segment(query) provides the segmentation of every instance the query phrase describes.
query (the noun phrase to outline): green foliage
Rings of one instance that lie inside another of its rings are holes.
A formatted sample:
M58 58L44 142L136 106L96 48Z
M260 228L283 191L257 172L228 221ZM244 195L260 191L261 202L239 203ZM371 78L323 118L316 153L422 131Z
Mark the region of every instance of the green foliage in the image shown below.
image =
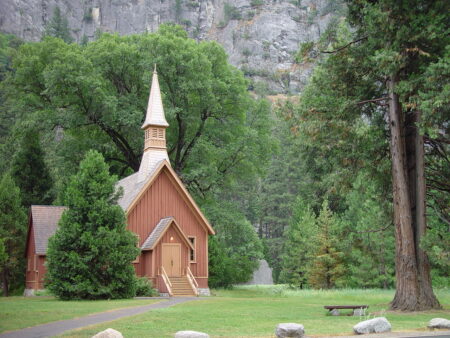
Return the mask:
M225 22L228 22L230 20L240 20L241 18L241 14L238 8L226 2L223 9L224 11L224 18Z
M44 152L41 148L39 134L32 130L27 130L22 138L19 150L15 153L11 167L12 175L21 192L21 197L23 205L28 208L32 205L47 205L52 203L53 199L53 193L52 188L53 182L44 160Z
M6 254L5 243L5 239L1 238L0 239L0 266L4 266L8 259L9 258L7 252Z
M65 194L65 204L69 209L64 212L59 223L58 229L53 237L49 240L47 256L48 271L46 276L48 289L60 299L105 299L130 298L134 296L136 291L136 281L134 269L131 263L139 253L136 243L136 237L126 229L124 211L116 204L121 192L115 192L116 177L109 175L108 167L99 153L91 150L81 163L79 172L71 178Z
M230 258L223 243L216 238L216 236L210 236L208 242L208 254L209 266L208 270L209 274L208 283L209 287L214 288L231 288L236 281L236 277L235 272L233 267L234 261Z
M145 277L136 277L136 287L135 296L138 297L149 297L158 296L159 294L157 290L153 288L152 282Z
M394 234L391 213L391 205L385 198L387 193L382 190L380 186L365 173L361 172L356 178L352 188L346 196L346 202L348 209L343 213L340 224L340 242L339 246L346 255L346 261L347 271L345 284L349 287L380 288L394 288L394 257L395 247Z
M315 45L314 41L311 41L307 42L301 43L300 47L296 54L294 58L296 63L309 62L312 60L309 57L309 55L313 49Z
M308 270L314 260L317 249L317 233L319 230L316 223L316 218L309 206L303 201L298 199L294 210L294 214L291 223L284 236L283 252L282 259L282 269L279 281L296 287L303 288L308 285L308 280L307 276Z
M20 191L9 174L3 174L0 181L0 242L2 242L3 252L0 256L2 256L2 263L0 266L0 271L2 278L3 293L7 297L11 289L12 290L23 287L24 283L25 266L24 253L26 238L26 214L21 202L20 195Z
M264 4L264 0L251 0L250 3L251 6L254 7L258 7L263 5Z
M238 283L247 282L251 277L253 272L258 265L258 259L262 258L262 245L253 227L233 202L228 202L223 200L219 205L216 201L204 206L208 219L215 225L216 235L218 243L213 243L213 249L217 252L216 257L211 260L213 271L216 271L216 277L212 280L216 285L225 286ZM219 276L227 277L223 281L219 281ZM221 263L225 254L229 258ZM213 266L219 262L218 268Z
M336 235L336 220L328 206L328 202L326 199L322 205L322 209L317 219L317 225L319 229L317 240L318 247L315 253L308 275L308 282L313 288L320 289L327 289L342 286L342 278L346 272L343 260L344 254L339 251Z
M44 36L52 36L61 39L67 43L73 42L73 39L70 33L70 31L67 18L62 14L60 9L57 5L54 9L52 17L45 27L45 31Z

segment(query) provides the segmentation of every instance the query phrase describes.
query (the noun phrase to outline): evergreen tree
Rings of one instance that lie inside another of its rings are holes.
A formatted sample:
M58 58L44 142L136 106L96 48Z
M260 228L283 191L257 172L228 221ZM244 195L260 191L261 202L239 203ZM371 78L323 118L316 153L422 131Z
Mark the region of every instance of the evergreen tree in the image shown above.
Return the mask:
M335 237L336 225L336 220L328 206L328 201L326 200L322 204L322 209L317 219L317 224L319 228L318 238L317 236L318 248L308 274L308 280L310 285L317 289L329 289L341 285L343 275L345 271L345 267L343 262L344 254L337 249L337 238Z
M369 288L392 288L394 284L394 234L392 220L392 207L385 197L386 193L380 187L375 180L371 180L368 174L362 171L356 178L351 189L345 198L348 208L343 214L339 223L339 236L340 240L339 247L344 252L347 267L346 284L350 287Z
M51 19L48 23L45 28L45 35L50 36L56 37L61 39L67 43L73 42L73 39L70 33L70 31L67 18L61 14L60 7L56 6L53 12L53 15Z
M4 295L8 296L10 290L17 289L24 285L24 279L25 269L24 252L26 237L26 214L24 209L21 204L19 188L15 185L13 180L9 174L4 174L0 181L0 241L2 242L4 251L2 262L0 269L2 278L3 290Z
M116 177L109 174L107 165L100 153L90 150L80 165L79 173L73 176L68 185L65 196L65 204L69 209L63 213L56 233L49 241L47 257L48 262L47 285L48 289L58 297L62 299L96 299L129 298L135 296L136 286L136 281L134 269L131 263L138 255L139 251L136 246L136 237L126 229L126 222L124 212L117 203L120 193L115 191Z
M29 130L24 135L19 148L13 159L12 168L12 175L21 192L23 206L28 207L33 204L40 205L45 205L49 204L53 201L52 190L52 180L44 160L44 153L40 145L39 136L36 132Z
M285 283L302 288L307 285L307 273L315 254L316 248L316 235L318 230L315 216L308 205L298 198L294 211L294 216L290 226L286 231L282 258L282 270L280 276L280 282Z

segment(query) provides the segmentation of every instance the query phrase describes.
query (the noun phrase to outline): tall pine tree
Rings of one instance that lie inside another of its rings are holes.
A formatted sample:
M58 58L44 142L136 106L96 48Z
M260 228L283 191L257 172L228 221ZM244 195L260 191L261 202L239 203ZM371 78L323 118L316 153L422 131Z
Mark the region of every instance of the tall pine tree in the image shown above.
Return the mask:
M67 18L62 14L60 9L57 5L53 11L53 15L51 19L48 23L45 28L45 35L56 37L61 39L67 43L73 42L73 39L70 33L70 31Z
M19 150L14 156L12 164L12 175L21 192L23 206L28 207L33 204L42 205L51 204L53 200L52 191L52 180L47 167L44 161L44 153L40 145L39 134L29 129L24 135Z
M282 265L282 269L280 275L280 282L302 288L307 285L307 273L315 254L316 248L316 236L318 230L316 222L316 218L313 212L309 206L299 198L294 209L294 215L291 224L285 234L285 241L283 246Z
M26 235L26 214L24 209L21 204L20 195L20 191L9 174L5 174L1 177L0 184L0 239L4 248L2 260L0 267L4 295L9 296L9 290L18 288L24 285L25 263L24 258L24 254Z
M109 174L108 167L103 158L98 152L89 151L81 163L79 173L74 175L68 185L65 196L65 204L69 209L63 213L56 233L49 241L47 257L48 262L47 285L48 289L61 299L98 299L129 298L135 296L136 286L136 277L131 262L135 259L139 252L136 246L136 237L126 229L126 222L124 212L117 203L120 193L115 191L116 177Z
M330 289L341 285L339 285L345 272L344 260L344 254L339 251L335 234L336 228L336 220L328 206L328 201L326 200L322 204L322 209L317 219L317 224L319 228L319 232L317 238L318 248L308 274L308 281L311 286L318 289Z

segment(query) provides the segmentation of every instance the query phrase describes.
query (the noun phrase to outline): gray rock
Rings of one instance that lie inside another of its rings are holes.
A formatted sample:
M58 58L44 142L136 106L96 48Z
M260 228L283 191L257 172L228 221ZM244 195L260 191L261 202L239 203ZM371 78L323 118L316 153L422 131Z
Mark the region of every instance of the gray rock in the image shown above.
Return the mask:
M281 338L287 337L291 337L300 338L304 336L304 326L300 324L294 323L280 323L276 328L275 333L276 337Z
M208 288L197 288L198 294L200 296L211 296L210 289Z
M435 318L431 319L428 325L428 328L435 329L450 329L450 320L442 318Z
M105 330L98 333L91 338L123 338L123 335L118 331L111 328L109 328Z
M253 274L252 279L248 282L243 284L246 285L273 285L272 268L270 268L267 261L265 260L259 260L259 268L253 272Z
M24 293L23 295L24 297L28 297L35 296L35 290L33 289L24 289Z
M330 314L333 316L339 316L340 314L339 310L338 309L334 309L330 311Z
M379 317L364 321L363 321L357 324L353 327L353 329L356 334L379 333L386 332L390 332L391 330L391 325L385 317Z
M74 39L79 43L84 35L93 41L96 31L109 32L117 32L122 35L156 31L161 23L176 22L185 27L191 37L201 40L215 40L224 46L231 63L237 67L250 70L250 77L256 82L265 82L271 91L278 93L299 92L305 84L313 68L312 64L297 65L294 60L294 56L302 42L317 41L328 25L337 16L329 0L303 0L300 7L288 1L263 0L261 6L252 6L251 0L198 0L180 1L182 7L177 10L174 1L150 0L106 0L84 1L42 0L1 0L0 5L0 31L14 34L27 41L39 41L47 24L52 17L54 9L58 6L67 19ZM227 18L224 9L226 3L235 8L242 18Z
M209 338L210 336L208 334L200 332L194 331L179 331L175 334L175 338Z
M365 314L365 309L363 308L357 308L359 309L354 309L353 312L353 316L364 316Z

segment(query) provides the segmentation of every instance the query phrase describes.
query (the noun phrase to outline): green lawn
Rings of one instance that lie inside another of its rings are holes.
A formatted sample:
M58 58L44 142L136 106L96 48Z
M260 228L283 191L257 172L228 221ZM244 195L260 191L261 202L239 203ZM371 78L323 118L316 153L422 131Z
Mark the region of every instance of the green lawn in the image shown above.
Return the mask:
M272 337L276 324L283 322L294 322L303 324L308 335L324 335L328 334L339 335L352 334L352 326L361 320L372 318L376 316L386 316L391 323L394 331L423 330L431 318L438 317L450 318L450 290L437 290L436 293L445 310L416 313L396 313L387 311L389 301L393 299L394 291L375 290L299 291L292 291L280 286L273 287L240 287L230 291L214 291L217 296L182 304L169 308L154 310L144 314L68 333L64 337L90 337L96 333L109 327L119 330L127 337L172 337L177 330L196 330L208 333L212 336L245 337ZM337 317L329 316L322 306L336 304L369 304L369 315L363 318L347 316L341 316Z
M144 305L156 302L159 300L112 300L90 301L61 301L51 297L0 297L0 332L15 330L54 321L74 318L94 313L128 307Z

